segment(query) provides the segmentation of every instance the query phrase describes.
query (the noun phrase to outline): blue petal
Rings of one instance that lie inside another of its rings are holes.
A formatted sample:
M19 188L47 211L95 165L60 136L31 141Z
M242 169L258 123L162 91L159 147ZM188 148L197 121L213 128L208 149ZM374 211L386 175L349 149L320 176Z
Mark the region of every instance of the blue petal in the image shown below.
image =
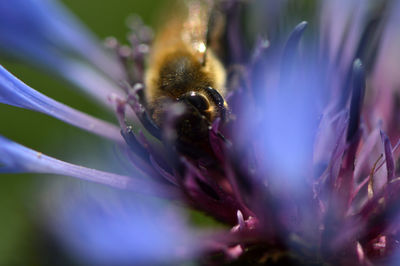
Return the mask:
M50 225L72 256L91 265L157 265L161 264L166 265L179 259L183 259L194 254L198 241L188 227L185 217L174 208L164 203L157 201L150 201L145 199L105 191L90 187L76 189L66 188L64 184L53 192L53 197L49 203Z
M40 112L41 112L59 119L70 124L88 131L113 140L122 143L123 141L119 131L119 128L109 123L90 116L69 107L47 97L26 85L11 74L0 65L0 103L3 103Z
M88 29L85 28L76 17L63 7L58 1L42 0L1 0L0 5L0 46L4 52L8 52L23 59L29 58L37 61L37 63L51 63L53 62L43 62L43 58L36 53L39 47L43 53L49 53L48 58L55 56L54 52L67 53L72 53L85 59L101 69L106 73L116 80L124 79L124 74L116 59L111 57L103 51L97 40ZM55 67L51 64L47 67Z
M68 81L80 88L88 95L96 100L100 103L105 107L111 110L114 110L114 107L109 98L115 96L124 97L124 92L118 87L109 79L103 75L102 75L95 69L86 64L73 59L68 58L64 58L62 64L59 64L59 68L62 73L63 77Z
M104 104L109 105L107 98L111 93L122 94L116 82L125 79L124 71L116 59L107 54L88 30L83 27L76 18L55 1L43 0L2 0L0 4L0 55L13 58L39 66L48 72L56 74L79 86Z
M313 116L312 107L313 98L306 92L303 94L297 92L280 95L266 104L264 111L264 127L259 129L263 134L263 149L268 155L269 162L277 172L291 179L303 178L302 175L310 163L313 145L312 143L316 122L316 116Z
M297 55L298 46L301 36L307 24L303 22L298 25L290 37L286 47L286 56L282 57L281 67L278 79L274 82L265 83L258 81L254 84L256 91L264 91L264 97L256 100L262 104L254 110L253 106L248 105L247 124L242 126L243 130L251 130L252 138L256 143L256 149L259 154L261 168L268 173L262 178L267 178L270 183L276 185L277 189L300 192L300 187L306 185L306 178L313 163L313 157L314 141L320 114L320 106L323 101L325 84L322 78L325 65L317 65L312 52L308 51L308 42Z
M143 180L126 176L101 171L80 166L61 161L25 147L10 140L0 135L0 173L35 173L54 174L67 176L102 184L115 188L135 191L140 193L156 195L164 197L171 197L178 195L177 191L169 186L160 185L156 183L147 180Z

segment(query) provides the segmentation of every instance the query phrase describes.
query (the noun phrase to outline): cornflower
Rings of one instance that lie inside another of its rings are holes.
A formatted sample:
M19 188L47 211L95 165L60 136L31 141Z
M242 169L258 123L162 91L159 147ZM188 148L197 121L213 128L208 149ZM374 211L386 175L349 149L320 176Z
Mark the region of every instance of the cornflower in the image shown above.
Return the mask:
M137 18L132 20L128 45L121 45L112 37L105 43L115 54L107 53L90 33L67 11L54 1L26 0L12 0L0 3L0 53L36 65L80 87L115 114L119 125L97 119L49 98L29 87L1 66L0 71L0 102L44 113L112 141L134 169L127 176L91 169L61 161L24 147L4 137L0 138L0 171L6 173L27 172L70 176L142 195L138 198L121 192L118 202L98 194L94 201L89 191L83 197L68 201L54 220L56 234L75 255L86 262L127 264L134 263L169 264L197 258L204 264L230 263L234 264L353 265L397 264L399 236L400 193L398 160L399 132L397 117L399 80L395 70L399 68L398 36L395 30L399 5L397 1L322 1L310 4L315 10L307 23L294 11L305 3L297 1L266 2L217 1L216 6L226 19L226 70L240 68L227 79L229 93L227 100L232 118L227 122L216 119L210 127L208 142L212 154L199 156L196 150L182 151L176 148L175 122L182 114L181 106L174 104L166 110L167 124L160 130L150 119L143 100L145 61L151 47L152 31ZM181 210L181 206L201 211L228 226L211 232L191 227ZM149 196L167 200L153 202ZM296 23L290 33L286 30Z

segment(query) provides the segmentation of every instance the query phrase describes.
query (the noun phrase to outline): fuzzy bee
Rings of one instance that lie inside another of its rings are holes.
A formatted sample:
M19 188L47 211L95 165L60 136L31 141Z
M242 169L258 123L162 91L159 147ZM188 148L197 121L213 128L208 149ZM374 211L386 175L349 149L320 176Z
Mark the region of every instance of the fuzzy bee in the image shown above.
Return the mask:
M152 119L158 127L163 128L165 121L165 110L171 102L181 102L185 107L185 114L177 121L176 128L178 139L181 143L190 144L202 143L207 139L209 126L218 117L225 121L227 110L227 104L224 98L226 94L225 84L226 74L224 67L213 51L207 44L208 25L211 8L209 4L199 1L186 2L186 12L182 15L175 15L167 21L156 36L148 63L145 79L146 90L145 95L149 112Z

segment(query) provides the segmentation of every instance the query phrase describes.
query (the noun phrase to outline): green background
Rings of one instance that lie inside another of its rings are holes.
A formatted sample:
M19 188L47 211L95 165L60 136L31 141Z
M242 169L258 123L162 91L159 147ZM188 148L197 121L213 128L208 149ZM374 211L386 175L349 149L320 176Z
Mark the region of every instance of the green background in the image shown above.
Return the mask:
M41 211L41 195L52 178L69 178L39 175L20 174L16 175L0 175L0 265L38 265L51 264L46 258L49 254L48 243L43 243L42 234L39 226ZM48 116L34 112L4 105L0 105L0 134L19 143L57 158L82 165L104 169L102 162L109 160L103 150L111 147L111 144L103 141L99 138ZM144 1L140 0L64 0L63 3L93 31L102 40L109 36L114 36L124 43L128 32L125 21L130 14L139 14L147 24L153 25L163 7L160 7L169 1L149 0ZM81 94L78 90L59 80L35 69L30 66L0 60L3 65L16 76L32 87L48 96L75 108L99 117L112 121L113 117Z

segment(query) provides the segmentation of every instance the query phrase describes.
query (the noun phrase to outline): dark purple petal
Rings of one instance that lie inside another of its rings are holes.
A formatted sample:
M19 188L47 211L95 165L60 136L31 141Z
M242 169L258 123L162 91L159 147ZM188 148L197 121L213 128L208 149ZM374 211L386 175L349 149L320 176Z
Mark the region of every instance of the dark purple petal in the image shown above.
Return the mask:
M178 184L175 176L170 173L164 169L164 168L159 165L153 157L154 156L150 156L150 161L153 166L158 172L158 173L162 176L167 180L173 184L176 185Z
M369 241L381 235L396 233L399 227L400 199L400 184L397 180L393 180L393 182L377 193L374 196L364 207L358 216L356 221L359 224L365 223L364 227L358 226L358 234L361 240L365 242ZM390 229L394 229L394 231L389 231Z
M379 128L377 128L370 132L367 138L365 139L360 151L357 157L357 163L355 164L354 175L355 181L359 181L358 180L363 171L369 173L370 169L366 168L369 166L367 164L370 159L374 149L380 139L379 136ZM379 154L376 155L379 156Z
M220 122L221 122L220 118L217 118L212 124L211 129L209 132L209 139L210 145L214 153L221 162L225 161L224 160L224 147L225 145L224 140L220 132L219 133Z
M123 138L121 137L119 128L112 124L90 116L60 103L40 93L26 85L11 74L0 65L0 102L11 105L36 111L52 116L65 122L85 130L110 139L123 144Z
M393 152L391 144L389 139L387 135L382 131L380 132L381 136L384 147L384 151L386 163L387 175L387 182L391 182L395 177L395 164L393 156Z
M132 88L133 89L129 88L128 96L128 100L127 102L132 109L143 126L146 130L156 138L161 139L161 132L157 125L155 125L155 124L144 107L139 100L139 93L143 93L143 85L141 84L137 84Z
M353 72L352 93L350 106L349 123L347 135L347 141L352 140L358 131L361 117L362 105L363 105L365 90L366 83L365 78L366 80L364 68L360 59L355 59L353 66Z
M210 186L194 176L193 173L188 172L184 177L184 188L185 194L188 198L187 200L190 205L198 209L203 211L217 219L226 223L233 225L237 222L236 215L236 211L240 208L236 201L233 197L229 195L225 195L221 198L219 194L210 187Z

